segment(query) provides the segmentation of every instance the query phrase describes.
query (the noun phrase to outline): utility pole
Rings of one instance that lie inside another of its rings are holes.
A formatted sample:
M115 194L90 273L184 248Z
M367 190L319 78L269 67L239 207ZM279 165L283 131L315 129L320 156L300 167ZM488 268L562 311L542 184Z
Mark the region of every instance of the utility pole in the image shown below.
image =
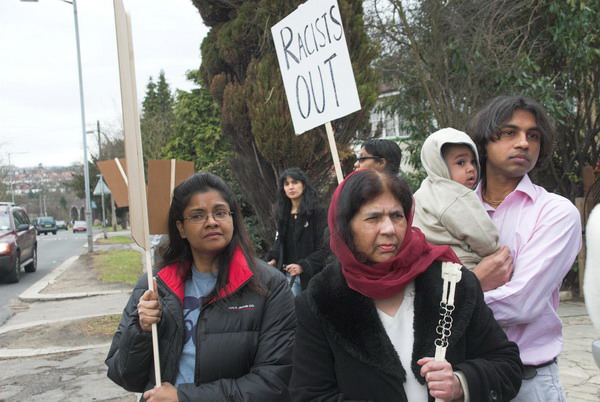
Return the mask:
M117 230L117 225L116 208L114 200L112 194L111 195L111 224L114 232L118 231Z

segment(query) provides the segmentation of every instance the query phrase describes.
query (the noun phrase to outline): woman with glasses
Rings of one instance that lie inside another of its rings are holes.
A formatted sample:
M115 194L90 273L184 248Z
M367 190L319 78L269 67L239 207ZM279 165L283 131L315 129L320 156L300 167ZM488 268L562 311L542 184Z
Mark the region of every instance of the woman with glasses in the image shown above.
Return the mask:
M148 290L146 274L141 276L125 308L106 361L109 378L129 391L142 392L145 400L289 400L288 385L291 373L291 355L296 324L293 309L293 296L283 275L265 263L257 259L232 192L222 179L210 173L198 173L175 188L168 216L168 242L160 252L165 264L155 272L155 292ZM156 323L158 327L159 347L162 384L156 388L152 352L151 326Z
M326 210L318 202L317 194L308 181L306 174L298 168L289 168L279 177L276 209L277 217L277 237L272 249L267 256L270 265L275 266L286 271L289 280L293 278L292 292L297 295L306 288L312 277L322 270L323 264L329 253L327 248L323 244L323 236L327 223L327 217Z
M397 143L393 141L384 139L373 139L363 143L360 151L354 166L356 170L370 168L381 171L386 170L396 175L398 174L401 160L401 151Z

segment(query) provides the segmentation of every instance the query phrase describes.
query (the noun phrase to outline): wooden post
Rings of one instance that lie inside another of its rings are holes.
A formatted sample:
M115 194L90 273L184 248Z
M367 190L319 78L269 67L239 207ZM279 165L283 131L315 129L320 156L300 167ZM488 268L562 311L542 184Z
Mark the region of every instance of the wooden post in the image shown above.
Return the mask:
M579 296L582 297L583 295L583 286L585 273L586 255L586 239L584 234L583 239L582 246L577 258L578 266L579 292ZM575 205L579 211L582 224L583 226L584 218L584 197L577 197L575 200ZM584 232L585 234L585 228L583 228ZM587 212L589 216L589 211L587 211Z
M339 185L343 180L343 176L340 162L336 144L333 129L330 121L325 124L326 128L327 136L334 164L337 179Z
M125 139L125 150L127 161L127 178L131 224L131 234L137 244L145 250L145 262L149 290L154 291L154 285L152 267L152 260L149 237L149 225L146 187L143 160L135 75L135 70L131 32L131 22L130 17L125 11L122 0L114 0L114 5L121 92L122 99L123 119ZM160 386L162 382L160 369L157 326L152 324L152 340L155 376L155 384Z

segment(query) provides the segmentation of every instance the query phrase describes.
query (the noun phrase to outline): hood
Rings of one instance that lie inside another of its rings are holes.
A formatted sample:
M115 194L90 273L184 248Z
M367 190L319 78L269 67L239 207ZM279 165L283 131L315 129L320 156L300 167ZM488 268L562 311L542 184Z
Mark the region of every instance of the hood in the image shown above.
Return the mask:
M421 151L421 162L429 177L433 180L440 178L451 179L451 175L442 155L442 146L445 144L455 144L468 145L474 153L477 166L478 182L481 176L481 171L479 162L479 158L476 147L472 139L464 132L451 128L445 128L435 132L428 137L423 144Z

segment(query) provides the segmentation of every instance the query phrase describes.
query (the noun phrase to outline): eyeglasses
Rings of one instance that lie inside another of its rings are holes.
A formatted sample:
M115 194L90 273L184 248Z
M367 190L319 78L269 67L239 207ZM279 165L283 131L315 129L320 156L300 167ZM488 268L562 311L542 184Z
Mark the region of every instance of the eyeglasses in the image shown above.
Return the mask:
M373 159L380 160L380 157L376 156L360 156L362 157L357 157L357 161L360 163L361 163L365 160L369 159Z
M227 211L218 211L212 214L202 213L197 213L184 218L188 220L192 224L203 224L207 222L209 217L212 216L214 220L219 222L224 221L231 219L233 212Z

